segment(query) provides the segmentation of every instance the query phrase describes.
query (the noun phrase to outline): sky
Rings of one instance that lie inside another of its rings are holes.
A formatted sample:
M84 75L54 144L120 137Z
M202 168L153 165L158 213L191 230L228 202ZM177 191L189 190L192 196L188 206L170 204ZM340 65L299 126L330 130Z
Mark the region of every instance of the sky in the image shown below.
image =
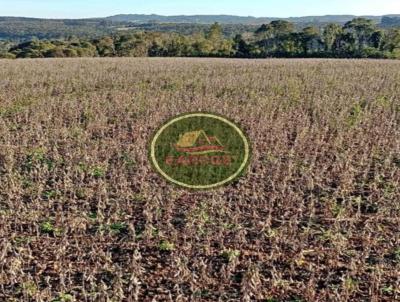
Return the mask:
M103 17L118 14L156 14L167 15L224 14L261 17L291 17L334 14L371 15L400 14L400 0L284 0L201 0L195 1L189 0L68 0L0 0L0 16L17 16L51 18L74 18Z

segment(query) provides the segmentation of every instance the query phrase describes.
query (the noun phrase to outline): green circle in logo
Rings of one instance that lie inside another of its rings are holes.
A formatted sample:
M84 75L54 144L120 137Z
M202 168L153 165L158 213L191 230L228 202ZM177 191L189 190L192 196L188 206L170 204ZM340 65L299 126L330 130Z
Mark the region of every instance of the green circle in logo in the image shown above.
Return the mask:
M241 175L249 163L250 155L250 144L244 133L237 125L226 118L219 115L199 112L182 115L174 118L165 123L156 133L151 141L150 152L150 159L156 171L169 181L185 188L198 189L210 189L224 185L234 180Z

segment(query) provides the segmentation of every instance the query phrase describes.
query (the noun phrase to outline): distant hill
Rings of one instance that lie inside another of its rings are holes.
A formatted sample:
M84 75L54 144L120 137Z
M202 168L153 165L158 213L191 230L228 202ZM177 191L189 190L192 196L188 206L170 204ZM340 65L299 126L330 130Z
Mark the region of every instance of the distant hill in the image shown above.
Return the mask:
M384 27L400 27L400 16L383 16L383 17L381 21L381 26Z
M102 18L72 19L46 19L15 17L0 17L0 40L25 41L35 38L42 39L61 39L70 36L87 37L91 38L114 33L123 30L139 30L169 32L178 32L184 34L190 34L196 32L207 30L210 24L217 22L221 24L225 36L232 36L249 31L253 31L262 24L268 23L274 20L286 20L294 23L297 29L312 25L319 26L323 26L329 23L336 23L343 24L357 17L353 15L337 15L315 16L285 18L263 17L258 18L249 16L213 15L172 16L133 14L128 14L124 15L118 15ZM384 16L360 16L372 20L384 27L400 26L400 15L388 15Z
M105 18L106 20L113 21L122 22L145 23L151 22L166 23L199 23L208 24L216 22L223 24L261 24L270 22L274 20L286 20L295 23L345 23L359 16L353 15L337 15L315 16L296 17L286 18L262 17L257 18L249 16L245 17L241 16L225 15L192 15L188 16L184 15L170 16L166 16L151 14L153 15L133 14L122 14ZM383 16L360 16L380 23ZM390 15L390 17L400 17L400 15Z
M83 36L94 37L104 35L112 32L113 31L110 25L111 21L91 19L83 19L79 20L67 19L64 20L60 19L42 19L15 17L0 17L0 40L28 40L33 38L46 39L61 38L73 35L83 37Z
M134 14L122 14L104 18L107 20L121 22L146 23L152 22L163 23L193 23L210 24L216 22L224 24L260 24L264 23L269 22L277 18L261 18L236 16L226 15L194 15L188 16L184 15L172 16L166 16L151 14L152 15Z

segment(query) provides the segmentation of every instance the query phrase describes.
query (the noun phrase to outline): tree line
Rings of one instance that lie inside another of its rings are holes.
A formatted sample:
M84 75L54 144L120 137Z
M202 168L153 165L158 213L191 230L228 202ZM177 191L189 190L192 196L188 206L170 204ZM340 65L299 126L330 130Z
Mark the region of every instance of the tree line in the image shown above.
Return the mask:
M320 28L309 26L297 31L294 24L283 20L274 21L262 25L253 32L246 32L235 36L231 38L224 36L222 28L218 23L211 25L208 30L190 34L139 31L114 34L92 39L72 37L61 40L41 40L37 39L13 45L9 42L0 42L0 57L7 58L81 57L144 57L148 56L167 57L220 57L257 58L280 57L296 58L311 57L340 58L400 58L400 28L391 28L387 29L379 28L372 20L357 18L342 25L332 23Z

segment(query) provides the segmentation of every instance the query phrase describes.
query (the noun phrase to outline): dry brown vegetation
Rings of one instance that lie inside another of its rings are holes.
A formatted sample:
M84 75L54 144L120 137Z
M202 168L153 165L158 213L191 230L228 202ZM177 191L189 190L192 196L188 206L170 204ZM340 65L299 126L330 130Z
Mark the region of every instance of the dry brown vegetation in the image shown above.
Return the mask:
M56 59L42 60L0 61L0 301L400 301L400 62L390 61L296 60L150 59ZM170 185L153 172L147 159L147 144L153 132L165 120L179 113L203 110L223 114L241 124L252 141L253 159L247 175L229 186L208 192L189 192Z

